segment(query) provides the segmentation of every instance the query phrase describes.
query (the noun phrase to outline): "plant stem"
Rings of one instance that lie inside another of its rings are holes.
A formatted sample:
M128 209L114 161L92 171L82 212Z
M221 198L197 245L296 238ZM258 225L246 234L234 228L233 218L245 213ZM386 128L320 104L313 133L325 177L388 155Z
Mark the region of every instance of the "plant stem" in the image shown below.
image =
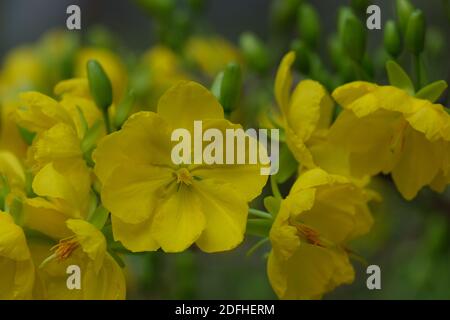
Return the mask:
M274 175L271 175L270 178L271 187L273 195L277 198L280 199L282 199L281 193L280 193L277 181L276 180Z
M103 115L105 126L107 133L108 134L110 134L112 132L111 129L111 125L109 117L107 110L105 110L104 112L103 110Z
M269 219L271 220L273 218L272 215L264 211L252 208L249 208L249 213L257 217L265 219Z

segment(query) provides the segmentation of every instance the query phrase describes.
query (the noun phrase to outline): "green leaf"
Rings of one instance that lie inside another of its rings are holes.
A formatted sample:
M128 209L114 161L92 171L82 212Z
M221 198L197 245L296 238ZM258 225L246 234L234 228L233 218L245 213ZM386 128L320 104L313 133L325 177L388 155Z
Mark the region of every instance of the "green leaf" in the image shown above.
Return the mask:
M410 94L414 94L414 86L411 80L407 74L403 69L402 67L392 60L389 60L386 64L386 68L390 84L406 91Z
M264 198L263 202L266 209L273 217L277 217L276 216L279 210L281 202L281 200L272 196L268 196Z
M424 87L418 92L414 95L418 98L428 100L433 103L438 100L438 99L446 89L448 86L445 80L440 80L432 83Z

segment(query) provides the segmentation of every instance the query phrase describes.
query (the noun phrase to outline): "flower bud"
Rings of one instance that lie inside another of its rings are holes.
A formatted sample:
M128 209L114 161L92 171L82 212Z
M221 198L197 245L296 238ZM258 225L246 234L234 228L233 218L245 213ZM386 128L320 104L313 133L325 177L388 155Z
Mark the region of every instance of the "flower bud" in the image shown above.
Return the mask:
M344 50L347 55L352 59L357 62L361 62L364 56L366 44L366 32L365 27L359 19L352 13L346 15L345 20L343 26L342 41Z
M409 18L411 14L414 10L414 8L409 1L410 0L397 0L396 2L396 6L398 22L400 30L403 35L405 36Z
M212 90L214 95L217 97L224 109L225 113L230 113L233 109L239 97L241 90L242 81L241 76L241 71L240 66L236 63L232 62L227 65L224 71L219 74L214 82Z
M295 53L296 55L295 66L300 72L304 74L308 74L310 70L311 51L310 53L310 51L304 42L300 40L296 40L291 43L291 48Z
M89 84L91 94L96 104L102 112L105 112L112 103L112 86L111 82L106 73L98 61L94 60L89 60L87 63L87 73Z
M384 45L386 50L391 56L395 58L399 56L402 50L402 44L399 30L396 24L393 20L389 20L385 25L384 30Z
M407 49L415 55L419 55L424 49L426 27L425 22L425 18L422 11L417 9L410 15L407 26L405 38L405 44Z
M114 120L114 126L117 128L121 128L123 124L127 119L131 113L131 111L134 105L135 99L134 91L130 90L125 96L123 100L121 101L117 107L117 109Z
M268 70L270 62L268 50L260 40L252 33L247 32L242 34L240 38L240 46L243 52L244 56L246 62L249 67L257 72L262 73L266 72Z
M302 0L278 0L273 2L273 5L271 9L271 14L273 23L275 27L278 31L285 31L289 30L291 26L295 23L296 11Z
M317 46L320 32L320 23L317 12L310 4L304 3L299 7L297 15L297 26L299 30L299 33L301 37L311 48L315 48Z

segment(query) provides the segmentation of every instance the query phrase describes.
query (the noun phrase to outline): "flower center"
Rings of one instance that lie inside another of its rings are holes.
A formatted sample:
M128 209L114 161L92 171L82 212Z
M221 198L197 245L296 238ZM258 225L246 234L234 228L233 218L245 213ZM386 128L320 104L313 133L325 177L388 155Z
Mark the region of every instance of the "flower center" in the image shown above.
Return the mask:
M58 244L51 248L52 252L53 250L55 251L54 255L58 261L62 261L70 257L70 256L79 246L79 244L74 235L71 237L60 240Z
M326 247L321 242L320 238L320 234L318 232L302 223L299 223L295 225L297 229L300 236L306 240L309 244L316 245L322 247Z
M187 168L180 168L180 169L176 171L177 183L183 183L188 186L192 184L193 180L193 178Z

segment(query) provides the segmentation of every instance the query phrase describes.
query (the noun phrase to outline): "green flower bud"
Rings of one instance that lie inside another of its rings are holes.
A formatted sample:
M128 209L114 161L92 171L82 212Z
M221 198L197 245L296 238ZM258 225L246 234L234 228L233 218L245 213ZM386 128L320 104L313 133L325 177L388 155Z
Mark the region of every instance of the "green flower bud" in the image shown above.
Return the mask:
M294 24L296 16L297 9L301 2L301 0L278 0L273 2L273 5L271 9L271 15L272 21L275 27L279 31L287 31Z
M269 53L267 49L263 43L252 33L247 32L242 34L240 38L240 46L243 53L246 62L249 67L259 73L264 73L268 70L270 63Z
M400 30L403 35L406 34L406 31L408 23L409 18L411 14L414 10L414 8L412 5L409 0L397 0L396 2L396 6L398 22Z
M134 91L130 90L125 96L123 100L118 105L114 120L114 126L117 128L121 128L123 124L127 119L131 113L131 111L134 105L135 99Z
M297 15L297 25L301 37L310 47L314 48L317 46L320 33L320 23L318 15L316 10L310 4L304 3L299 7Z
M422 11L417 9L410 15L406 31L405 40L405 44L407 49L415 55L419 55L424 49L426 27L425 22L425 18Z
M354 15L352 11L349 7L340 7L338 13L338 17L337 21L338 25L338 32L340 41L342 41L344 30L345 23L350 16Z
M89 60L87 63L87 73L89 84L91 94L96 104L101 111L105 112L112 103L112 87L111 82L106 73L98 61L94 60Z
M343 26L342 41L343 47L346 54L353 60L357 62L361 62L364 56L366 44L366 31L365 27L359 19L352 13L346 16L345 21Z
M365 15L366 13L367 8L370 4L370 1L368 0L351 0L351 4L350 4L355 13L359 14L360 15Z
M402 44L399 30L396 24L393 20L389 20L385 25L384 30L384 45L386 50L391 56L395 58L399 56L402 50Z
M305 74L305 75L309 73L310 69L311 52L310 51L304 42L300 40L296 40L291 43L291 48L296 54L295 66L301 73Z
M241 70L239 64L233 62L228 64L223 72L219 74L214 83L212 91L214 91L214 93L219 100L224 109L225 113L229 114L233 109L240 95L242 83Z
M151 15L152 15L158 18L165 18L169 16L173 11L175 7L175 1L173 0L136 0L139 5Z

